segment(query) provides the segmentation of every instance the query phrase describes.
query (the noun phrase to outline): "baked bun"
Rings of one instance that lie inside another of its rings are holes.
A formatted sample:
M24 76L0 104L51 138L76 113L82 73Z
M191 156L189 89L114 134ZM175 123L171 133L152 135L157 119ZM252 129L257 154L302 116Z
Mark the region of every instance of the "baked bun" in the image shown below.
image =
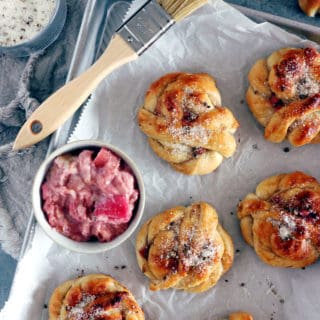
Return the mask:
M110 320L114 319L119 320L145 320L143 312L137 303L131 292L111 277L101 274L91 274L60 284L54 291L49 302L49 320L67 320L90 319L106 319Z
M299 4L302 10L309 16L314 17L320 10L320 0L299 0Z
M249 313L243 312L237 312L235 313L230 314L229 319L230 320L253 320L252 314L251 316Z
M293 146L301 146L310 143L320 143L320 54L313 48L298 49L290 48L286 48L275 52L266 59L258 60L250 71L248 76L250 85L246 96L248 104L253 114L256 118L265 128L265 138L272 142L279 143L287 138Z
M140 128L148 137L149 144L157 155L171 164L174 169L189 175L200 175L210 173L220 165L224 157L231 157L236 149L236 142L233 134L239 125L230 110L221 106L221 97L214 80L207 74L172 73L162 77L151 85L145 96L145 101L138 114L138 120Z
M316 179L301 172L293 172L295 173L282 174L265 179L257 186L255 194L248 194L244 200L239 203L238 210L238 216L240 220L241 231L246 242L253 247L258 255L264 262L273 266L299 268L304 267L313 263L318 259L320 247L320 185Z
M150 290L156 290L172 288L185 290L193 293L197 293L205 291L215 285L220 278L232 265L234 254L234 250L232 241L230 237L218 222L218 216L215 210L208 204L203 202L193 204L188 207L176 207L165 211L155 216L145 223L138 234L136 244L136 253L139 266L143 273L150 278Z

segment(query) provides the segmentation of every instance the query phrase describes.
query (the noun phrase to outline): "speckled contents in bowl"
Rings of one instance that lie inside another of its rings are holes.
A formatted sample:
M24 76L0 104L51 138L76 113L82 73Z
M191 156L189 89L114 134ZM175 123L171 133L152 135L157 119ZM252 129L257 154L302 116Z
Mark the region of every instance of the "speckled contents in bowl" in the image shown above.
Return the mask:
M57 0L0 0L0 46L9 47L17 45L31 39L41 31L48 25L57 7Z
M97 239L101 242L110 241L125 231L128 227L139 195L134 175L128 165L115 154L105 148L101 148L97 153L91 150L84 150L77 154L65 154L55 158L41 186L41 191L43 203L42 207L50 225L60 233L75 241L88 241Z

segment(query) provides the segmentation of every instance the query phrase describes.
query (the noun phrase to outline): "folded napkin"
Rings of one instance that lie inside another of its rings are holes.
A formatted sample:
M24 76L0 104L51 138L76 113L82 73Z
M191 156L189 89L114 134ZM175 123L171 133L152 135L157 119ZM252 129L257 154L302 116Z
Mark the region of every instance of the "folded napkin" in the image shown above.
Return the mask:
M65 26L57 41L44 51L32 55L26 58L15 58L5 55L0 56L0 242L2 249L15 258L18 257L24 234L31 210L31 189L34 175L39 165L45 156L48 144L48 139L30 148L17 152L12 151L12 145L16 135L22 125L31 113L53 92L64 84L80 26L83 13L87 0L67 0L68 12Z

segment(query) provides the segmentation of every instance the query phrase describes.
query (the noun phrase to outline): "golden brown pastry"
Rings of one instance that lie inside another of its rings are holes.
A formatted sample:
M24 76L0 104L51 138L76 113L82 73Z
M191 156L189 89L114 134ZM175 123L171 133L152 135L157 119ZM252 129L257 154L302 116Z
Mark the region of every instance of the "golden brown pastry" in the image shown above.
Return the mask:
M258 255L264 262L273 266L299 268L304 267L313 263L318 259L320 250L320 185L316 179L301 172L295 172L287 174L282 174L271 177L264 180L257 186L255 194L248 194L244 200L239 203L238 210L238 216L240 220L241 231L246 242L253 247Z
M200 175L210 173L220 165L224 158L232 156L236 149L236 142L233 134L239 125L230 110L221 106L221 97L214 80L207 74L172 73L164 76L152 84L146 94L145 101L138 114L138 120L140 128L148 137L148 141L151 147L157 155L171 164L174 169L189 175Z
M282 142L286 137L293 146L301 146L310 143L320 143L320 55L315 48L296 49L294 48L286 48L275 52L266 59L258 60L250 71L248 77L250 85L246 96L248 104L254 116L265 128L265 138L270 141L277 143Z
M249 313L243 312L237 312L235 313L230 314L229 319L230 320L253 320L252 314L251 316Z
M172 288L185 290L190 292L197 293L205 291L214 286L223 274L228 271L232 264L234 255L234 250L232 241L230 237L218 222L218 216L215 210L208 204L203 202L193 204L188 207L176 207L165 211L155 216L145 223L138 234L136 244L136 253L139 266L143 273L150 278L150 290L156 290Z
M131 292L111 277L101 274L91 274L60 284L54 291L49 302L49 320L74 320L83 319L130 320L145 320L143 312L137 303Z
M314 17L320 10L320 0L299 0L299 4L302 10L309 16Z

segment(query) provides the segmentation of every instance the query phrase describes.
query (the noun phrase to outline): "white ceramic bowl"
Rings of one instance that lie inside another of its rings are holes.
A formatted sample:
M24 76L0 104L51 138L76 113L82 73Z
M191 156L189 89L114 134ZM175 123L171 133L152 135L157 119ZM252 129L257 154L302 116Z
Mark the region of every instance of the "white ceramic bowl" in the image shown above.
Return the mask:
M143 181L140 172L132 160L124 153L117 148L101 141L89 140L83 140L67 144L54 151L41 165L35 177L32 193L32 197L34 212L36 218L39 224L47 235L54 241L60 245L70 250L82 253L97 253L109 250L119 245L129 237L137 227L143 213L145 201L145 191ZM79 242L71 239L57 232L54 228L50 226L42 209L41 187L47 172L51 165L53 160L58 156L72 151L97 148L104 147L112 151L120 157L131 169L136 179L138 187L139 195L134 212L134 215L127 229L121 234L111 241L102 243L97 241Z
M66 0L56 0L56 7L54 12L48 24L38 33L28 40L13 46L0 46L0 54L4 53L5 54L16 57L23 57L28 56L33 53L46 48L50 45L57 39L61 32L64 26L66 18L67 12L67 5Z

